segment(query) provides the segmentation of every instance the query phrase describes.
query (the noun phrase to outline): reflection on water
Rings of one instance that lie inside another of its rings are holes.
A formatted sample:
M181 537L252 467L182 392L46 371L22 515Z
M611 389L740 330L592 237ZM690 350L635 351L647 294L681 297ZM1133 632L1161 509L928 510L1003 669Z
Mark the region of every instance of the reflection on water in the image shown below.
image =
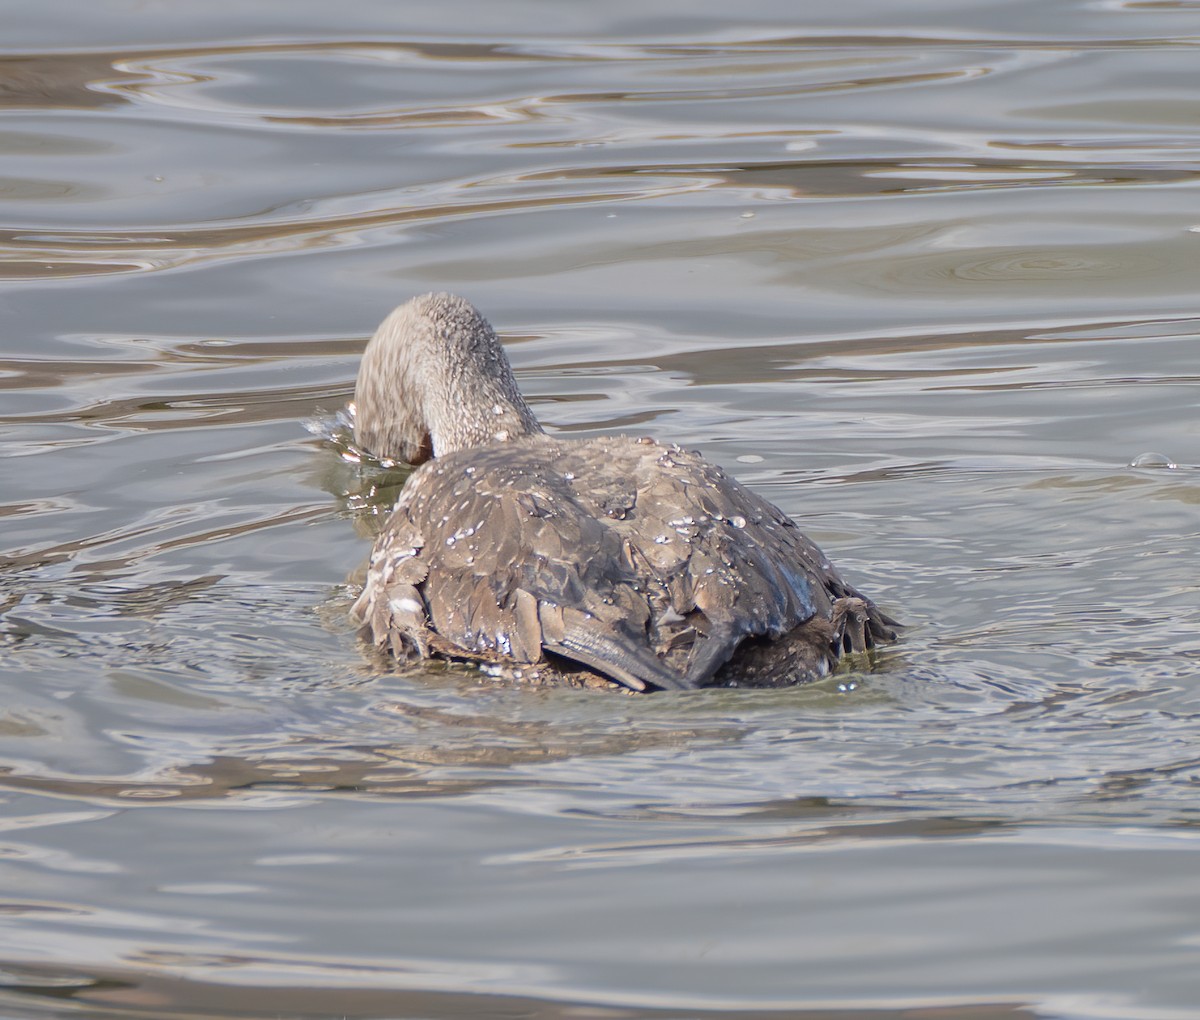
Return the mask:
M0 804L0 1008L20 1017L325 1016L1188 1017L1196 1001L1200 602L1197 598L1197 139L1193 79L1200 14L1190 3L866 3L825 9L610 6L455 0L429 8L294 0L287 16L229 0L193 7L108 0L26 13L0 41L0 392ZM555 432L649 432L702 450L787 511L907 627L874 667L793 691L709 691L651 697L507 685L459 665L392 671L360 646L346 615L371 536L406 475L343 459L327 425L348 399L364 337L395 303L429 288L462 290L496 322L538 415Z

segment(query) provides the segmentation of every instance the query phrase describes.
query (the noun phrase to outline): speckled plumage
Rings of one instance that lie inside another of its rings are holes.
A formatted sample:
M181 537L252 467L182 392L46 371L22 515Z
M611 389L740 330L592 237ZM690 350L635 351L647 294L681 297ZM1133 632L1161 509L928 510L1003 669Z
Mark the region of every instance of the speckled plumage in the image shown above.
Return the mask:
M829 672L843 650L862 651L893 635L887 618L848 584L786 515L695 453L644 438L560 439L544 435L517 390L502 349L478 313L459 297L430 294L396 310L372 341L359 374L357 435L376 455L408 458L430 446L435 458L413 472L373 549L364 589L353 610L369 640L401 659L433 655L492 663L515 671L598 674L636 690L734 684L773 686L812 679ZM415 377L458 379L453 405L413 390ZM388 446L376 416L389 399L407 409ZM413 364L412 334L423 362L387 390L378 365ZM483 395L474 371L504 377ZM484 356L475 366L481 336Z

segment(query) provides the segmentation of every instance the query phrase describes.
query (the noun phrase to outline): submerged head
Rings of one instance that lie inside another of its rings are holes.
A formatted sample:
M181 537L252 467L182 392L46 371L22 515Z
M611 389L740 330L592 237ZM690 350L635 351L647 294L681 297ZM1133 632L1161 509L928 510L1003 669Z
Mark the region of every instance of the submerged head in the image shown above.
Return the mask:
M376 457L418 463L457 450L543 432L519 391L506 355L492 327L468 301L452 294L434 293L416 297L395 309L378 328L364 351L355 387L355 442Z

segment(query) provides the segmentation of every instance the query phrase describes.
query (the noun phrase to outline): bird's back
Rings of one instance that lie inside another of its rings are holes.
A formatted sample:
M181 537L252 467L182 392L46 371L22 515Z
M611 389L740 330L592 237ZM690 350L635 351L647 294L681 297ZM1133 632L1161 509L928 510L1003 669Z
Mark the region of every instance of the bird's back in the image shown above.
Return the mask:
M709 684L734 654L808 628L802 663L783 640L764 672L825 668L837 655L823 648L835 640L839 604L856 603L866 635L886 633L886 618L841 579L824 556L782 512L691 451L626 437L571 441L538 435L442 455L413 472L374 547L364 593L354 609L373 639L399 655L436 653L518 664L540 662L548 651L632 687L692 688ZM788 679L769 674L768 683Z

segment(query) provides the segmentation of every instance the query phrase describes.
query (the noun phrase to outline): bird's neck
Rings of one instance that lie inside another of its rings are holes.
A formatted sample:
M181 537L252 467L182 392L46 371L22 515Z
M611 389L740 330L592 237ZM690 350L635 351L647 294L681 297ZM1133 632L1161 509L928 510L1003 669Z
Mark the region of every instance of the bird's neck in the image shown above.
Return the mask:
M543 433L543 429L518 389L506 356L498 344L481 360L476 352L469 358L457 357L453 348L443 350L423 363L426 377L421 389L424 395L424 410L435 457L459 450Z

